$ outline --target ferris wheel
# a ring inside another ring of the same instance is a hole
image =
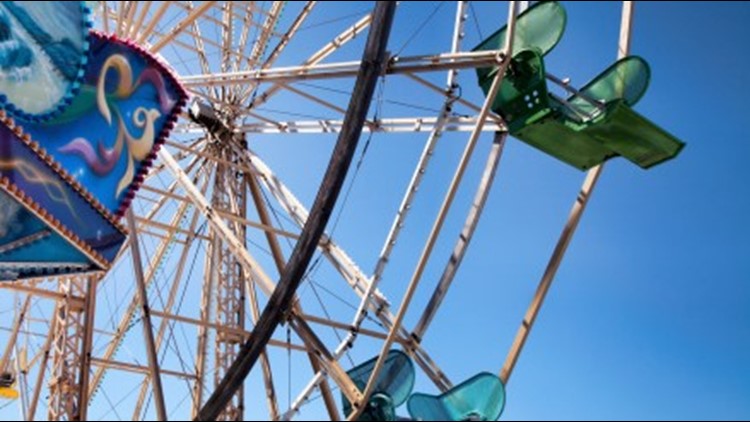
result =
[[[13,406],[21,419],[210,419],[221,420],[317,418],[395,421],[403,404],[415,420],[498,419],[504,407],[506,385],[606,160],[618,158],[647,169],[677,156],[684,144],[632,109],[648,87],[649,69],[644,59],[628,55],[633,2],[624,2],[618,62],[578,89],[546,68],[544,57],[562,40],[567,20],[563,6],[556,2],[509,2],[507,18],[498,19],[491,34],[480,34],[472,2],[439,2],[418,10],[408,3],[273,2],[111,1],[50,3],[4,2],[0,7],[0,33],[3,61],[0,83],[4,144],[0,146],[0,211],[0,269],[4,338],[0,384],[1,406]],[[434,324],[476,231],[509,135],[587,174],[552,257],[501,369],[475,367],[475,376],[456,380],[441,365],[451,354],[424,341],[441,330]],[[370,146],[410,142],[414,158],[402,159],[404,146],[388,150],[368,176]],[[374,171],[382,181],[373,192],[358,191],[358,178],[372,177]],[[389,176],[391,166],[409,165],[411,178],[399,181]],[[448,257],[433,252],[439,239],[452,244]],[[434,394],[414,393],[418,378]],[[425,281],[428,266],[437,268],[437,280]],[[451,216],[459,233],[444,229]],[[351,228],[341,241],[339,225]],[[450,141],[463,147],[437,148]],[[38,167],[18,166],[22,158]],[[413,300],[421,290],[424,304]]]

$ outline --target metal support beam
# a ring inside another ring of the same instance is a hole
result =
[[[345,30],[307,59],[301,66],[313,66],[319,63],[339,49],[344,45],[352,40],[359,34],[365,30],[371,23],[373,18],[373,14],[369,14]],[[279,84],[274,84],[264,92],[258,95],[247,107],[247,109],[253,109],[266,102],[274,95],[284,87]],[[270,56],[267,63],[274,61],[279,54],[275,50]],[[289,40],[283,40],[279,47],[284,48]],[[313,5],[308,4],[311,9]],[[299,23],[295,21],[295,26]],[[267,65],[262,68],[270,67]]]
[[[205,1],[193,10],[183,19],[174,26],[169,33],[165,35],[158,40],[151,46],[150,51],[155,54],[189,25],[191,24],[202,15],[216,3],[216,1]]]
[[[150,371],[149,367],[130,363],[111,360],[107,360],[98,358],[92,358],[92,365],[103,368],[119,370],[131,373],[135,373],[150,376]],[[159,370],[162,375],[175,377],[190,380],[194,379],[196,377],[191,374],[163,369]]]
[[[251,335],[249,331],[226,326],[219,324],[209,322],[205,322],[201,320],[159,311],[152,311],[152,315],[163,318],[197,326],[215,330],[218,333],[225,333],[228,335],[232,335],[247,339]],[[269,346],[276,347],[282,349],[300,352],[305,352],[307,349],[303,346],[295,343],[289,344],[286,342],[273,340],[269,342]]]
[[[455,245],[453,251],[439,280],[438,284],[419,321],[411,334],[412,339],[418,343],[422,341],[424,335],[447,293],[472,239],[485,205],[498,168],[507,136],[507,133],[497,133],[488,157],[482,177],[463,228]]]
[[[203,75],[184,76],[182,80],[186,87],[191,88],[217,86],[231,86],[241,84],[247,84],[256,85],[262,83],[272,83],[281,84],[298,81],[307,81],[355,77],[361,64],[358,60],[346,62],[296,66],[271,69],[262,69],[238,72],[218,73]],[[456,69],[470,69],[491,66],[498,62],[495,52],[488,52],[465,52],[395,58],[383,70],[384,74],[389,75],[441,71]]]
[[[247,175],[248,186],[253,198],[260,219],[263,224],[270,225],[271,221],[269,213],[257,179],[254,175]],[[322,380],[320,387],[322,397],[327,410],[332,421],[336,421],[341,419],[330,387],[327,380]],[[286,261],[283,255],[277,236],[271,232],[266,232],[267,239],[276,267],[280,274],[284,271]],[[322,367],[318,361],[318,357],[312,352],[308,351],[308,356],[313,373],[321,371]],[[304,318],[301,306],[297,303],[295,310],[300,318]],[[261,354],[261,363],[265,369],[267,363]],[[259,311],[254,319],[259,319]],[[258,309],[256,303],[254,312]],[[279,416],[277,411],[275,419]]]
[[[11,334],[7,341],[4,352],[0,361],[0,373],[4,373],[9,372],[10,358],[15,347],[20,329],[23,324],[29,309],[32,297],[31,295],[27,295],[25,298],[23,303],[16,313],[14,321],[11,330]],[[13,307],[17,306],[14,302]]]
[[[49,331],[42,349],[42,356],[37,373],[37,377],[29,406],[28,412],[26,418],[27,421],[33,421],[37,419],[35,418],[41,392],[47,370],[48,363],[52,348],[52,344],[56,331],[56,325],[57,319],[54,317],[50,323]],[[52,315],[57,315],[59,305],[56,305]]]
[[[222,241],[218,241],[212,246],[216,249],[211,252],[216,260],[212,265],[214,271],[215,321],[227,327],[244,331],[245,325],[247,295],[245,289],[245,281],[249,274],[244,270],[241,261],[236,258],[231,249]],[[217,209],[226,209],[230,214],[246,219],[246,198],[243,178],[235,171],[219,163],[216,168],[212,193],[212,208]],[[242,341],[241,337],[219,332],[214,339],[214,365],[213,384],[215,389],[226,374],[239,352]],[[217,418],[216,421],[243,421],[244,405],[244,388],[239,388]],[[224,220],[227,227],[240,243],[242,248],[246,248],[246,227],[236,221]],[[232,162],[232,151],[226,146],[232,139],[221,139],[216,143],[214,154],[221,157],[226,161]]]
[[[171,312],[172,308],[176,302],[179,289],[185,271],[188,266],[188,256],[196,236],[189,236],[182,250],[176,269],[176,273],[171,284],[168,295],[166,304],[164,305],[166,312]],[[148,396],[148,391],[151,384],[151,377],[146,377],[142,385],[133,413],[132,420],[142,420],[141,413],[144,405]],[[156,337],[156,347],[157,351],[161,349],[167,330],[171,328],[167,319],[162,319],[159,325]],[[193,215],[188,231],[195,234],[200,214],[196,211]]]
[[[191,204],[183,202],[177,210],[169,225],[161,228],[167,232],[167,236],[160,242],[155,251],[149,268],[146,274],[146,283],[150,284],[156,276],[160,264],[168,252],[171,244],[176,237],[176,233],[180,231],[177,227]],[[112,360],[120,346],[138,309],[139,300],[136,294],[131,299],[118,324],[114,334],[101,358],[105,360]],[[107,367],[99,367],[92,378],[89,396],[90,401],[100,385]],[[164,196],[159,201],[144,217],[143,221],[151,221],[157,214],[168,201],[170,197]],[[196,157],[188,166],[186,172],[190,170],[200,162]],[[179,184],[175,181],[166,191],[173,192]],[[195,178],[196,183],[203,173],[205,167],[205,163]],[[126,253],[121,253],[117,261],[123,257]],[[123,247],[123,251],[128,249]]]
[[[93,330],[94,301],[96,282],[101,275],[94,274],[87,276],[70,276],[62,278],[59,282],[60,293],[64,296],[59,301],[51,324],[54,328],[52,353],[53,361],[49,382],[48,420],[60,420],[79,421],[86,417],[87,409],[87,391],[82,389],[88,381],[86,373],[90,370],[90,362],[91,338]],[[86,298],[82,303],[66,298],[81,297]]]
[[[191,419],[195,417],[203,403],[209,335],[208,328],[211,319],[215,280],[216,273],[214,269],[218,262],[217,256],[220,239],[212,230],[210,239],[208,243],[204,261],[204,268],[203,283],[201,291],[200,314],[200,324],[198,328],[197,348],[195,357],[196,379],[193,389],[192,405],[191,410]]]
[[[260,176],[260,180],[264,186],[275,198],[281,206],[292,218],[299,227],[303,227],[307,221],[309,213],[306,208],[260,158],[249,150],[245,150],[243,159],[248,166],[253,166]],[[320,249],[323,254],[357,295],[364,298],[370,285],[369,278],[334,240],[324,234]],[[415,355],[416,361],[429,377],[439,385],[451,386],[450,381],[431,359],[424,348],[418,345],[419,353]],[[386,328],[390,327],[395,317],[390,310],[390,305],[385,297],[376,287],[370,305],[370,310],[382,323]],[[310,383],[294,403],[288,414],[296,413],[297,408],[305,401],[311,391],[324,379],[324,375],[319,373],[314,383]],[[403,328],[400,334],[403,339],[409,338],[409,332]],[[284,415],[281,419],[286,419],[289,415]]]

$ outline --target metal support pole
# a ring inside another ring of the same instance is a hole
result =
[[[520,326],[499,375],[503,382],[507,384],[532,328],[544,301],[575,232],[604,167],[602,164],[589,170],[571,211],[565,226],[546,268],[536,292]],[[618,50],[618,59],[629,55],[634,1],[624,1],[622,15],[620,36]]]
[[[48,334],[43,347],[43,354],[40,362],[35,385],[27,415],[26,420],[31,421],[35,420],[36,411],[41,393],[42,386],[44,383],[45,375],[47,371],[47,365],[49,360],[52,343],[56,330],[57,318],[52,318]],[[58,306],[56,306],[53,315],[57,314],[58,310]]]
[[[87,392],[81,389],[82,383],[88,383],[88,379],[83,377],[84,371],[88,373],[91,361],[89,354],[91,349],[91,336],[93,332],[93,317],[95,308],[93,301],[95,283],[90,282],[99,274],[66,276],[59,280],[59,292],[63,295],[58,301],[53,318],[52,324],[53,363],[49,378],[49,393],[47,411],[47,420],[69,420],[74,421],[83,420],[87,411],[87,406],[84,402],[87,398]]]
[[[271,226],[271,219],[264,201],[261,189],[255,175],[249,174],[245,177],[257,211],[261,223]],[[266,230],[266,236],[277,270],[281,273],[284,269],[286,262],[284,257],[276,234]],[[325,379],[321,384],[321,394],[326,408],[332,421],[336,421],[340,420],[340,416],[328,382]],[[261,362],[265,377],[271,380],[267,387],[269,395],[273,395],[273,397],[269,397],[269,402],[273,403],[272,407],[273,411],[274,419],[278,419],[278,408],[275,402],[275,394],[271,378],[270,373],[270,367],[267,356],[264,352],[261,356]],[[321,366],[318,361],[316,356],[308,351],[308,356],[313,372],[316,373],[321,370]],[[257,311],[257,302],[255,298],[252,298],[251,303],[253,306],[254,317],[257,321],[260,315]]]
[[[99,279],[102,277],[99,273],[86,278],[86,292],[84,310],[84,320],[82,348],[80,358],[81,363],[79,371],[79,397],[78,401],[79,405],[79,414],[80,420],[87,421],[89,383],[92,354],[93,338],[96,304],[96,291]]]
[[[138,228],[136,223],[134,214],[131,208],[127,213],[127,219],[130,229],[130,242],[133,264],[143,317],[143,332],[145,341],[149,367],[152,381],[157,418],[162,421],[166,421],[167,417],[163,394],[161,379],[151,320],[150,310],[148,302],[147,292],[140,251],[137,232]]]

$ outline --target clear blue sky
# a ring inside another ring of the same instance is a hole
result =
[[[609,162],[509,384],[504,420],[560,419],[750,419],[750,406],[750,212],[750,150],[746,96],[750,95],[750,58],[746,44],[750,37],[750,4],[743,2],[636,2],[632,50],[651,64],[651,86],[635,109],[688,143],[679,158],[646,172],[619,158]],[[480,371],[498,372],[585,175],[517,141],[509,140],[484,217],[451,291],[425,338],[425,345],[451,379],[456,383]],[[370,274],[427,135],[375,135],[334,234],[338,242]],[[560,44],[547,58],[547,70],[580,86],[616,59],[621,2],[562,2],[568,13],[568,28]],[[383,278],[382,289],[397,308],[468,134],[447,134],[441,141],[393,259]],[[311,205],[336,136],[252,136],[249,143],[307,205]],[[450,2],[404,2],[398,9],[390,50],[405,55],[447,52],[455,6]],[[435,285],[460,229],[492,139],[488,133],[482,139],[405,324],[412,327]],[[335,19],[370,10],[371,3],[321,5],[277,65],[297,64],[357,18]],[[470,16],[463,47],[470,48],[505,22],[507,2],[475,2],[476,21]],[[402,77],[392,77],[383,89],[383,98],[438,109],[443,100]],[[118,414],[129,419],[134,399],[130,392],[143,379],[111,372],[103,386],[113,403],[121,403]],[[273,109],[317,115],[327,112],[286,93],[262,111],[271,118],[290,119],[289,115],[274,114]],[[129,272],[100,296],[98,328],[111,328],[107,307],[127,297]],[[248,387],[247,418],[267,418],[257,369]],[[189,385],[167,378],[168,407],[185,419],[189,408],[178,403],[189,393]],[[280,406],[287,405],[287,352],[273,352]],[[131,334],[117,359],[145,364],[140,328]],[[316,281],[353,303],[354,297],[328,267],[315,271]],[[198,280],[203,275],[202,258],[198,258],[183,313],[197,318]],[[293,355],[291,389],[295,395],[310,378],[305,356]],[[434,116],[434,111],[410,108],[385,101],[380,117]],[[460,74],[462,96],[476,102],[483,100],[472,70]],[[196,61],[165,48],[162,52],[181,74],[196,73]],[[364,361],[379,349],[379,343],[360,338],[351,355],[354,361]],[[365,36],[361,37],[326,62],[359,59]],[[195,332],[191,327],[177,339],[191,366]],[[349,321],[353,312],[322,292],[336,318]],[[299,292],[310,313],[321,315],[308,282]],[[91,418],[116,417],[99,396]],[[345,107],[347,97],[310,87],[311,91]],[[415,391],[436,392],[424,376],[419,373]],[[16,407],[0,408],[3,418],[18,418]],[[434,12],[427,26],[403,47],[406,40]],[[351,80],[340,85],[322,85],[350,91]],[[180,369],[174,357],[169,357],[164,366]],[[323,418],[323,413],[305,412],[303,418]],[[443,73],[428,78],[442,86]],[[263,263],[272,268],[270,258],[257,252]]]
[[[748,3],[696,2],[637,2],[635,15],[632,52],[646,58],[653,70],[650,90],[636,109],[689,143],[679,158],[647,173],[619,159],[608,165],[535,330],[510,384],[506,419],[747,419],[750,415],[750,266],[748,251],[750,200],[748,186],[750,147],[744,96],[749,93],[747,42],[750,32],[746,23],[750,15]],[[538,278],[578,183],[566,180],[570,172],[550,163],[526,164],[523,157],[536,153],[512,144],[501,170],[501,188],[494,192],[488,217],[474,251],[508,250],[528,257],[521,270],[517,256],[507,258],[507,264],[475,269],[474,277],[501,283],[492,290],[505,309],[519,313],[517,287],[529,295],[529,284]],[[549,69],[581,83],[614,58],[620,4],[611,2],[595,3],[564,2],[569,18],[568,31],[549,62]],[[522,198],[524,210],[511,211],[511,197]],[[525,276],[515,280],[513,267]],[[468,342],[457,350],[474,350]]]

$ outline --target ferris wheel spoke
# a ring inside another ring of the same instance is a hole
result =
[[[234,256],[266,294],[270,296],[275,289],[275,285],[263,269],[242,244],[242,243],[230,229],[215,213],[213,208],[202,194],[200,190],[194,186],[168,152],[162,150],[158,152],[161,159],[173,173],[175,178],[182,186],[195,205],[199,209],[218,235]],[[321,364],[326,368],[327,372],[347,396],[350,400],[357,401],[359,392],[357,388],[315,333],[304,321],[295,320],[294,327],[297,333],[311,350],[315,350]],[[247,277],[245,290],[253,287]]]
[[[267,91],[259,96],[264,100],[252,102],[249,108],[257,107],[268,99],[273,93],[284,88],[286,83],[298,81],[310,81],[336,79],[349,79],[355,76],[360,65],[360,61],[346,61],[330,63],[315,63],[269,69],[259,69],[236,72],[228,72],[197,75],[186,75],[181,79],[187,88],[249,84],[253,86],[262,83],[269,83],[273,84]],[[395,75],[434,72],[456,69],[467,69],[497,65],[500,59],[495,51],[465,52],[447,53],[393,58],[382,72],[387,75]]]
[[[330,119],[310,120],[297,120],[265,122],[256,113],[246,113],[250,116],[258,118],[262,122],[247,122],[237,127],[237,131],[242,133],[274,135],[287,134],[335,134],[339,133],[343,124],[343,120]],[[428,117],[390,118],[383,118],[376,121],[370,121],[363,131],[367,132],[392,133],[432,133],[439,124],[437,117]],[[471,132],[476,125],[477,117],[449,116],[442,125],[442,132]],[[505,131],[505,126],[500,123],[492,122],[487,124],[482,128],[483,132]]]
[[[157,53],[165,46],[185,29],[215,5],[216,1],[205,1],[190,11],[189,14],[176,24],[175,27],[166,34],[151,44],[150,51],[153,53]]]
[[[200,27],[197,21],[191,23],[192,31],[190,31],[199,61],[201,68],[204,72],[211,72],[211,67],[210,67],[203,38]],[[187,1],[188,11],[194,9],[192,1]],[[217,88],[211,88],[211,95],[218,96]]]
[[[127,1],[127,10],[125,18],[122,25],[121,33],[120,35],[124,37],[128,37],[132,30],[133,25],[133,21],[135,18],[137,9],[140,7],[140,2],[136,1]]]
[[[129,30],[127,36],[130,38],[135,38],[140,30],[144,22],[146,17],[150,10],[153,1],[149,0],[145,1],[136,3],[141,6],[140,11],[136,20],[132,25],[129,25]]]
[[[127,13],[127,10],[132,3],[128,1],[124,1],[120,0],[118,10],[116,21],[115,32],[116,35],[121,36],[124,29],[124,25],[125,17]]]
[[[307,210],[283,183],[274,174],[261,158],[253,153],[249,148],[238,152],[247,164],[263,177],[259,179],[281,206],[292,218],[299,227],[303,227],[307,220]],[[367,293],[370,285],[370,279],[343,250],[330,238],[324,233],[322,240],[321,251],[330,262],[334,268],[357,294],[363,299]],[[417,352],[417,361],[433,381],[439,385],[451,385],[450,381],[434,362],[422,345],[418,344],[416,348]],[[374,289],[371,293],[374,300],[370,302],[370,309],[387,328],[391,327],[395,318],[390,309],[390,303],[378,289]],[[304,397],[309,395],[310,391],[305,390],[299,396],[295,403],[298,406],[305,402]],[[409,332],[403,329],[399,333],[404,342],[409,342]],[[324,377],[319,377],[315,383],[310,383],[309,388],[315,387]],[[296,408],[292,407],[288,416],[296,412]]]
[[[199,221],[200,213],[195,209],[188,230],[188,234],[179,259],[176,273],[170,285],[167,301],[162,308],[167,313],[173,312],[173,308],[177,299],[177,295],[183,278],[183,274],[187,265],[187,258],[193,244],[197,237],[197,225]],[[151,381],[150,377],[146,377],[139,393],[133,413],[133,420],[137,420],[137,416],[141,414],[143,405],[146,398]],[[156,336],[155,345],[158,352],[161,349],[167,329],[170,328],[168,319],[162,319],[158,328]]]
[[[247,174],[245,178],[259,217],[262,224],[271,226],[272,222],[256,175]],[[270,363],[265,351],[260,355],[261,367],[263,372],[271,416],[272,420],[279,420],[279,410],[273,385]],[[277,235],[269,231],[265,231],[266,239],[271,250],[274,263],[279,274],[283,271],[286,263]],[[324,380],[321,384],[321,390],[328,413],[332,420],[340,419],[328,382]],[[251,290],[251,299],[253,322],[255,325],[260,317],[260,313],[254,286]],[[321,366],[313,351],[308,351],[308,356],[313,373],[320,372]],[[303,311],[300,305],[299,311],[301,319]]]
[[[274,1],[267,16],[264,21],[253,45],[252,51],[246,61],[245,69],[249,69],[257,66],[266,51],[274,33],[280,17],[286,3],[285,1]],[[233,87],[236,100],[244,100],[245,96],[249,91],[249,89],[238,86]],[[240,43],[240,52],[245,51],[247,39],[246,37],[244,41]],[[234,71],[240,71],[240,59],[235,62]],[[228,66],[222,70],[224,72],[229,71]]]
[[[308,1],[297,16],[284,34],[279,37],[281,38],[260,68],[263,69],[267,69],[273,66],[291,40],[297,33],[304,22],[308,17],[317,3],[317,1]],[[257,86],[247,86],[240,98],[240,103],[245,103],[252,94]],[[249,71],[249,66],[245,69]],[[239,67],[236,71],[240,71]]]
[[[434,291],[411,335],[415,342],[420,343],[429,326],[436,314],[451,285],[471,241],[483,211],[499,165],[507,136],[507,132],[498,132],[488,155],[487,162],[473,201],[462,230],[449,259]]]
[[[267,16],[262,25],[256,40],[253,44],[253,49],[246,63],[245,67],[249,69],[257,66],[261,58],[267,49],[276,27],[284,7],[284,1],[274,1]]]
[[[372,14],[370,13],[361,19],[353,25],[342,32],[332,40],[303,62],[302,66],[314,66],[344,46],[344,45],[352,40],[369,26],[372,21]],[[278,92],[284,88],[282,84],[274,84],[265,91],[257,96],[247,107],[249,109],[256,108],[267,101]]]
[[[206,139],[202,137],[186,145],[185,143],[173,140],[166,140],[165,145],[180,149],[174,155],[176,161],[180,162],[189,158],[194,160],[197,158],[193,152],[200,150],[200,147],[205,145]],[[162,164],[158,163],[154,165],[146,176],[145,181],[149,181],[155,177],[159,177],[166,167]]]
[[[295,19],[288,29],[280,38],[281,38],[278,44],[274,48],[264,63],[262,68],[268,68],[272,66],[284,50],[290,41],[297,33],[304,22],[308,17],[318,2],[316,1],[307,1],[305,5]]]
[[[250,30],[253,25],[253,21],[255,6],[253,3],[248,2],[245,6],[245,10],[242,18],[241,25],[240,36],[238,42],[238,51],[243,52],[247,50],[247,46],[250,36]],[[233,68],[235,71],[239,70],[243,59],[241,56],[236,56],[233,64]]]
[[[127,213],[127,219],[130,230],[130,241],[131,255],[133,271],[138,289],[137,294],[138,304],[141,309],[143,332],[149,371],[148,375],[151,379],[153,387],[153,394],[157,417],[160,421],[167,419],[163,390],[163,386],[158,357],[158,350],[154,340],[154,335],[146,283],[144,275],[141,253],[141,248],[133,209],[131,208]]]

